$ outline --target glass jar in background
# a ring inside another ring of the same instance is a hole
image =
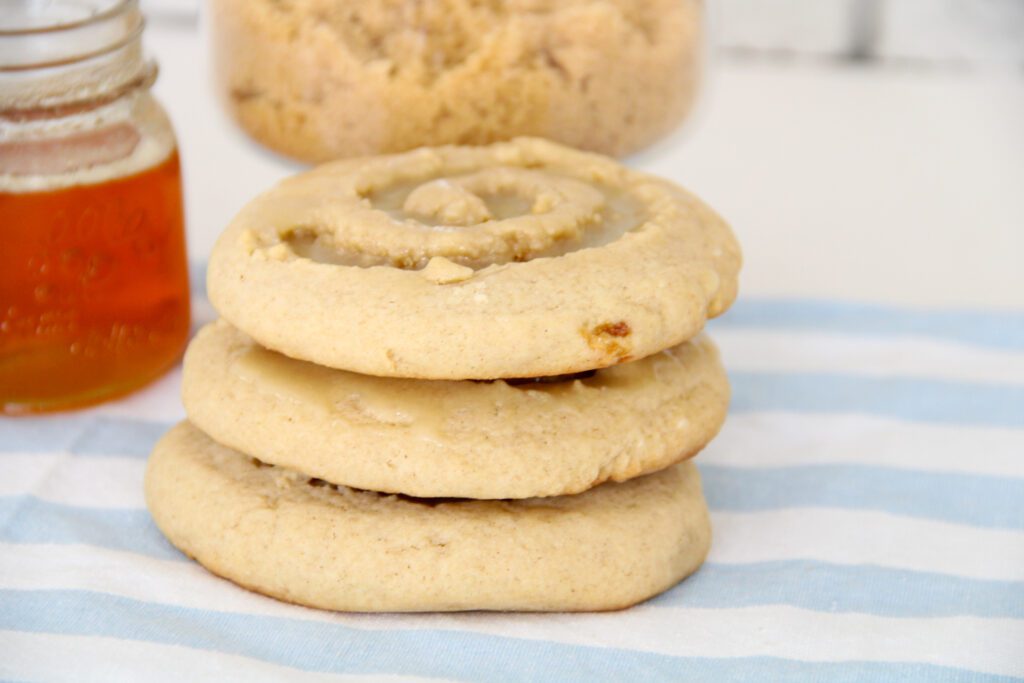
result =
[[[272,149],[302,161],[318,162],[340,157],[397,152],[424,145],[485,144],[524,135],[545,137],[577,148],[621,156],[648,146],[676,128],[690,111],[698,89],[704,53],[704,9],[702,0],[365,0],[356,3],[331,0],[208,0],[207,7],[215,81],[226,110],[249,135]]]
[[[190,315],[180,170],[175,138],[166,114],[149,92],[157,70],[142,52],[141,39],[144,23],[136,0],[10,0],[0,14],[0,411],[7,413],[49,411],[85,405],[123,394],[153,379],[175,363],[188,336]]]

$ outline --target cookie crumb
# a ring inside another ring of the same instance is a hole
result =
[[[423,277],[436,284],[448,284],[465,281],[472,277],[475,271],[471,268],[457,264],[444,257],[438,256],[434,256],[420,272]]]
[[[290,251],[286,245],[279,243],[266,250],[266,254],[270,259],[278,261],[284,261],[289,255]]]

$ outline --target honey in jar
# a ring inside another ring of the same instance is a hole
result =
[[[173,133],[163,111],[148,92],[155,72],[140,52],[141,17],[135,2],[96,0],[98,10],[87,12],[89,3],[70,3],[68,13],[56,12],[56,28],[35,10],[4,18],[0,33],[0,409],[7,413],[54,410],[91,404],[127,392],[151,381],[177,361],[189,331],[189,301],[179,160]],[[4,43],[38,41],[43,33],[61,55],[46,53],[46,47],[19,51]],[[63,64],[56,67],[23,62],[42,59]],[[68,33],[66,40],[53,43],[51,33]],[[114,45],[104,52],[98,40]],[[97,23],[107,29],[96,34]]]

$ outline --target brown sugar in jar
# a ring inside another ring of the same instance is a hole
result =
[[[0,252],[0,412],[15,413],[55,410],[90,404],[127,392],[157,377],[178,359],[189,331],[190,314],[179,161],[172,129],[161,107],[148,92],[156,70],[141,52],[142,19],[135,0],[75,2],[19,3],[0,23]]]
[[[343,3],[332,0],[209,0],[217,83],[229,112],[250,135],[278,152],[310,163],[341,157],[401,151],[424,145],[485,144],[522,135],[546,137],[571,146],[618,156],[640,149],[671,131],[691,108],[700,70],[703,8],[700,0],[445,0],[430,2],[382,0]]]

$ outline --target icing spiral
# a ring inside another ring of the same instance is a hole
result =
[[[388,265],[414,271],[425,267],[438,257],[475,270],[491,265],[555,256],[609,242],[642,223],[645,213],[641,202],[615,183],[614,173],[591,178],[570,174],[566,168],[540,166],[526,154],[502,160],[495,148],[442,148],[401,155],[403,164],[395,163],[395,157],[380,157],[358,163],[345,162],[329,165],[282,184],[276,192],[276,205],[287,208],[287,220],[277,221],[275,230],[257,230],[255,251],[262,250],[272,258],[308,258],[318,262],[357,266]]]

